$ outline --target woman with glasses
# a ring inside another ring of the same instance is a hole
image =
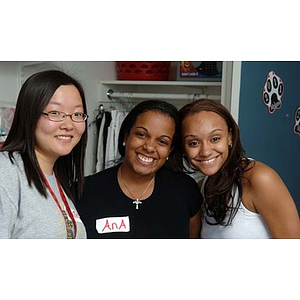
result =
[[[63,239],[86,238],[86,232],[73,203],[74,199],[81,194],[83,185],[85,151],[87,140],[86,121],[88,117],[85,96],[82,87],[76,80],[62,72],[52,70],[34,74],[23,84],[18,97],[13,123],[9,133],[0,153],[0,238],[36,238],[48,238]],[[76,192],[71,187],[74,181],[78,182]]]

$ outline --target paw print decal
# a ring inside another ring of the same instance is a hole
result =
[[[270,71],[267,76],[263,92],[263,101],[264,103],[268,108],[269,113],[272,114],[278,109],[280,109],[282,105],[282,101],[281,100],[283,96],[284,90],[283,82],[281,78],[273,71]]]
[[[296,109],[295,118],[294,132],[299,135],[300,138],[300,106]]]

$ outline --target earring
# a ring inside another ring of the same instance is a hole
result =
[[[166,159],[166,162],[169,158],[168,156]]]
[[[232,147],[232,144],[229,144],[229,149],[233,148]]]
[[[122,145],[125,146],[126,144],[124,141]]]

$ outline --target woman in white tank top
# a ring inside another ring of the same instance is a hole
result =
[[[248,159],[241,144],[238,126],[228,110],[216,100],[201,99],[186,105],[180,111],[182,119],[182,134],[184,155],[189,166],[201,172],[205,176],[199,183],[204,199],[201,238],[300,238],[300,227],[298,211],[288,190],[278,174],[272,169],[263,163]]]

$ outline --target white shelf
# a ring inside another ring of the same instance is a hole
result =
[[[113,80],[108,81],[99,81],[101,96],[100,96],[102,103],[105,103],[111,99],[107,96],[109,91],[118,94],[122,94],[125,98],[122,97],[122,105],[124,105],[127,97],[129,101],[136,103],[146,99],[150,98],[155,99],[167,99],[178,108],[179,108],[186,104],[189,99],[193,99],[193,95],[203,95],[203,97],[211,95],[220,99],[221,95],[222,83],[218,81],[214,82],[192,81],[135,81]],[[118,99],[114,99],[114,105],[118,103]],[[130,99],[131,95],[136,99]],[[185,101],[178,99],[185,99]]]
[[[204,79],[200,81],[193,80],[193,81],[184,80],[178,81],[154,81],[132,80],[100,80],[98,81],[100,88],[100,102],[109,103],[108,91],[112,91],[112,93],[126,95],[136,94],[134,96],[141,95],[140,99],[136,98],[135,102],[141,101],[148,95],[152,95],[156,94],[157,98],[160,95],[166,96],[173,104],[179,108],[186,104],[188,101],[177,100],[183,95],[188,95],[188,99],[192,99],[191,95],[197,95],[208,97],[211,95],[213,99],[220,99],[221,103],[230,109],[232,76],[232,62],[223,62],[222,75],[221,81],[214,79]],[[126,96],[122,100],[123,105],[126,100]],[[175,99],[170,98],[172,95],[176,95]],[[119,104],[115,100],[114,105]],[[99,101],[95,106],[99,105]],[[164,95],[168,93],[168,96]],[[183,99],[187,99],[184,96]]]
[[[136,85],[140,86],[145,85],[145,86],[149,85],[160,86],[208,86],[219,86],[219,88],[222,84],[222,82],[218,81],[212,82],[214,81],[144,81],[140,80],[140,81],[119,80],[118,80],[114,80],[110,81],[99,81],[99,84],[108,85]]]

